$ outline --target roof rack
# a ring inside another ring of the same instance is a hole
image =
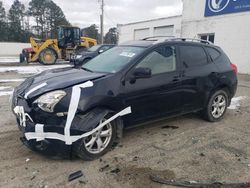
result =
[[[206,44],[213,44],[212,42],[205,40],[200,39],[188,38],[178,38],[174,36],[151,36],[153,37],[149,37],[141,39],[141,40],[145,40],[154,41],[158,43],[160,42],[171,41],[176,41],[191,42],[198,42]],[[160,38],[162,39],[159,39]]]
[[[208,44],[214,44],[212,42],[205,40],[200,39],[188,38],[174,38],[170,40],[178,41],[179,39],[179,41],[190,42],[198,42]]]
[[[175,36],[150,36],[152,37],[147,37],[140,40],[150,40],[150,39],[154,41],[157,41],[157,38],[175,38]]]

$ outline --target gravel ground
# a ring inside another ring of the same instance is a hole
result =
[[[74,160],[55,160],[40,155],[30,150],[23,145],[19,139],[20,134],[16,126],[15,119],[10,110],[9,105],[9,96],[0,96],[0,180],[0,187],[143,187],[165,187],[162,185],[151,181],[149,176],[154,175],[158,177],[188,181],[205,182],[209,183],[216,182],[245,182],[250,181],[250,75],[239,75],[240,83],[236,96],[247,96],[240,101],[240,106],[236,109],[228,110],[223,121],[216,123],[209,123],[203,120],[198,115],[193,114],[171,119],[158,121],[125,131],[121,145],[108,153],[99,160],[88,162],[76,159]],[[0,73],[0,86],[9,86],[14,87],[20,82],[3,83],[1,80],[8,79],[21,79],[30,75],[20,75],[15,72]],[[68,183],[68,174],[82,169],[83,176]]]

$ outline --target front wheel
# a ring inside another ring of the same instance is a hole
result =
[[[49,48],[44,48],[46,49],[43,49],[39,55],[39,63],[45,65],[51,65],[55,64],[57,59],[57,55],[55,51],[53,49]]]
[[[75,155],[84,160],[92,160],[96,159],[100,157],[109,151],[115,143],[117,136],[117,120],[113,120],[113,121],[107,124],[102,128],[91,135],[80,140],[76,142],[73,146],[73,151]],[[100,123],[106,121],[106,118],[103,118],[100,122]]]
[[[211,122],[216,122],[221,120],[226,112],[229,102],[229,98],[228,93],[224,90],[219,90],[210,96],[210,97],[206,107],[203,112],[203,115],[205,119]]]

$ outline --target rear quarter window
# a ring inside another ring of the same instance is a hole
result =
[[[220,57],[221,55],[221,53],[217,50],[213,48],[209,47],[206,47],[206,49],[208,53],[212,60],[213,61],[214,61]]]
[[[204,49],[202,47],[198,46],[184,45],[186,46],[180,46],[180,54],[181,60],[185,67],[188,68],[203,65],[207,64],[207,56]]]

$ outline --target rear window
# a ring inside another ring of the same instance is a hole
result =
[[[185,67],[190,68],[188,67],[193,67],[202,65],[207,64],[207,56],[203,48],[198,46],[192,46],[187,45],[183,46],[180,46],[181,58],[181,60]]]
[[[210,47],[206,47],[206,49],[212,60],[213,61],[214,61],[221,55],[219,51],[215,49]]]

